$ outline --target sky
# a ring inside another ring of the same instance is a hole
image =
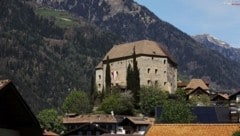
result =
[[[215,37],[228,43],[233,47],[240,48],[240,5],[230,5],[229,2],[237,3],[240,4],[240,0],[134,0],[138,3],[146,7],[156,15],[162,20],[167,22],[173,25],[182,31],[190,35],[205,34],[209,34]]]

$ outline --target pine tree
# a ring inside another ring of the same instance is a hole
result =
[[[106,94],[109,94],[110,93],[111,85],[111,74],[110,70],[109,57],[107,56],[106,64],[105,79],[106,91],[105,89]]]

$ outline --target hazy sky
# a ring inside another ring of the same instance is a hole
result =
[[[168,22],[183,31],[190,35],[194,35],[207,33],[230,44],[232,46],[240,48],[240,5],[234,5],[227,4],[232,1],[240,4],[240,0],[134,0],[138,3],[145,6],[157,15],[161,19]]]

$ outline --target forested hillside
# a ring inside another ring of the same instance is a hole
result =
[[[82,17],[89,22],[95,24],[101,28],[101,29],[110,31],[123,37],[125,41],[133,41],[137,40],[148,39],[162,43],[163,43],[173,57],[177,60],[178,64],[178,70],[181,75],[184,75],[188,78],[203,78],[208,80],[212,84],[216,84],[226,89],[234,89],[239,88],[240,76],[240,65],[234,61],[227,59],[221,54],[208,48],[206,48],[199,43],[194,40],[190,36],[178,29],[172,25],[160,19],[145,7],[140,5],[136,2],[132,0],[57,0],[54,2],[50,0],[44,0],[39,3],[45,6],[50,6],[56,9],[63,9],[69,11]]]
[[[240,64],[227,59],[221,54],[210,49],[206,48],[186,34],[168,23],[161,20],[145,7],[139,5],[132,0],[39,0],[33,0],[30,7],[29,1],[21,0],[0,0],[0,7],[0,79],[8,79],[12,80],[28,103],[35,112],[47,107],[59,107],[70,90],[77,89],[81,89],[85,91],[89,91],[91,77],[94,73],[94,69],[98,62],[113,45],[120,43],[144,39],[153,40],[165,44],[171,55],[177,60],[179,74],[189,78],[203,78],[208,79],[211,83],[215,83],[221,86],[222,88],[233,89],[239,88],[240,76]],[[34,5],[38,1],[41,7]]]
[[[104,54],[113,44],[117,42],[119,38],[108,32],[101,31],[96,27],[90,24],[76,27],[71,27],[61,28],[55,25],[54,19],[51,21],[35,14],[32,8],[22,1],[18,0],[0,0],[0,48],[0,78],[13,80],[14,84],[16,84],[20,92],[34,111],[37,111],[43,108],[52,106],[59,107],[68,92],[74,88],[88,91],[90,84],[90,79],[93,74],[95,66]]]

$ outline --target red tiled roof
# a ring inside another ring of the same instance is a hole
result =
[[[203,89],[204,90],[209,90],[209,88],[206,84],[202,79],[192,79],[186,87],[187,90],[193,90],[199,87]]]
[[[151,128],[146,132],[146,136],[232,136],[232,135],[235,131],[240,130],[240,125],[238,124],[158,124],[151,126]]]

